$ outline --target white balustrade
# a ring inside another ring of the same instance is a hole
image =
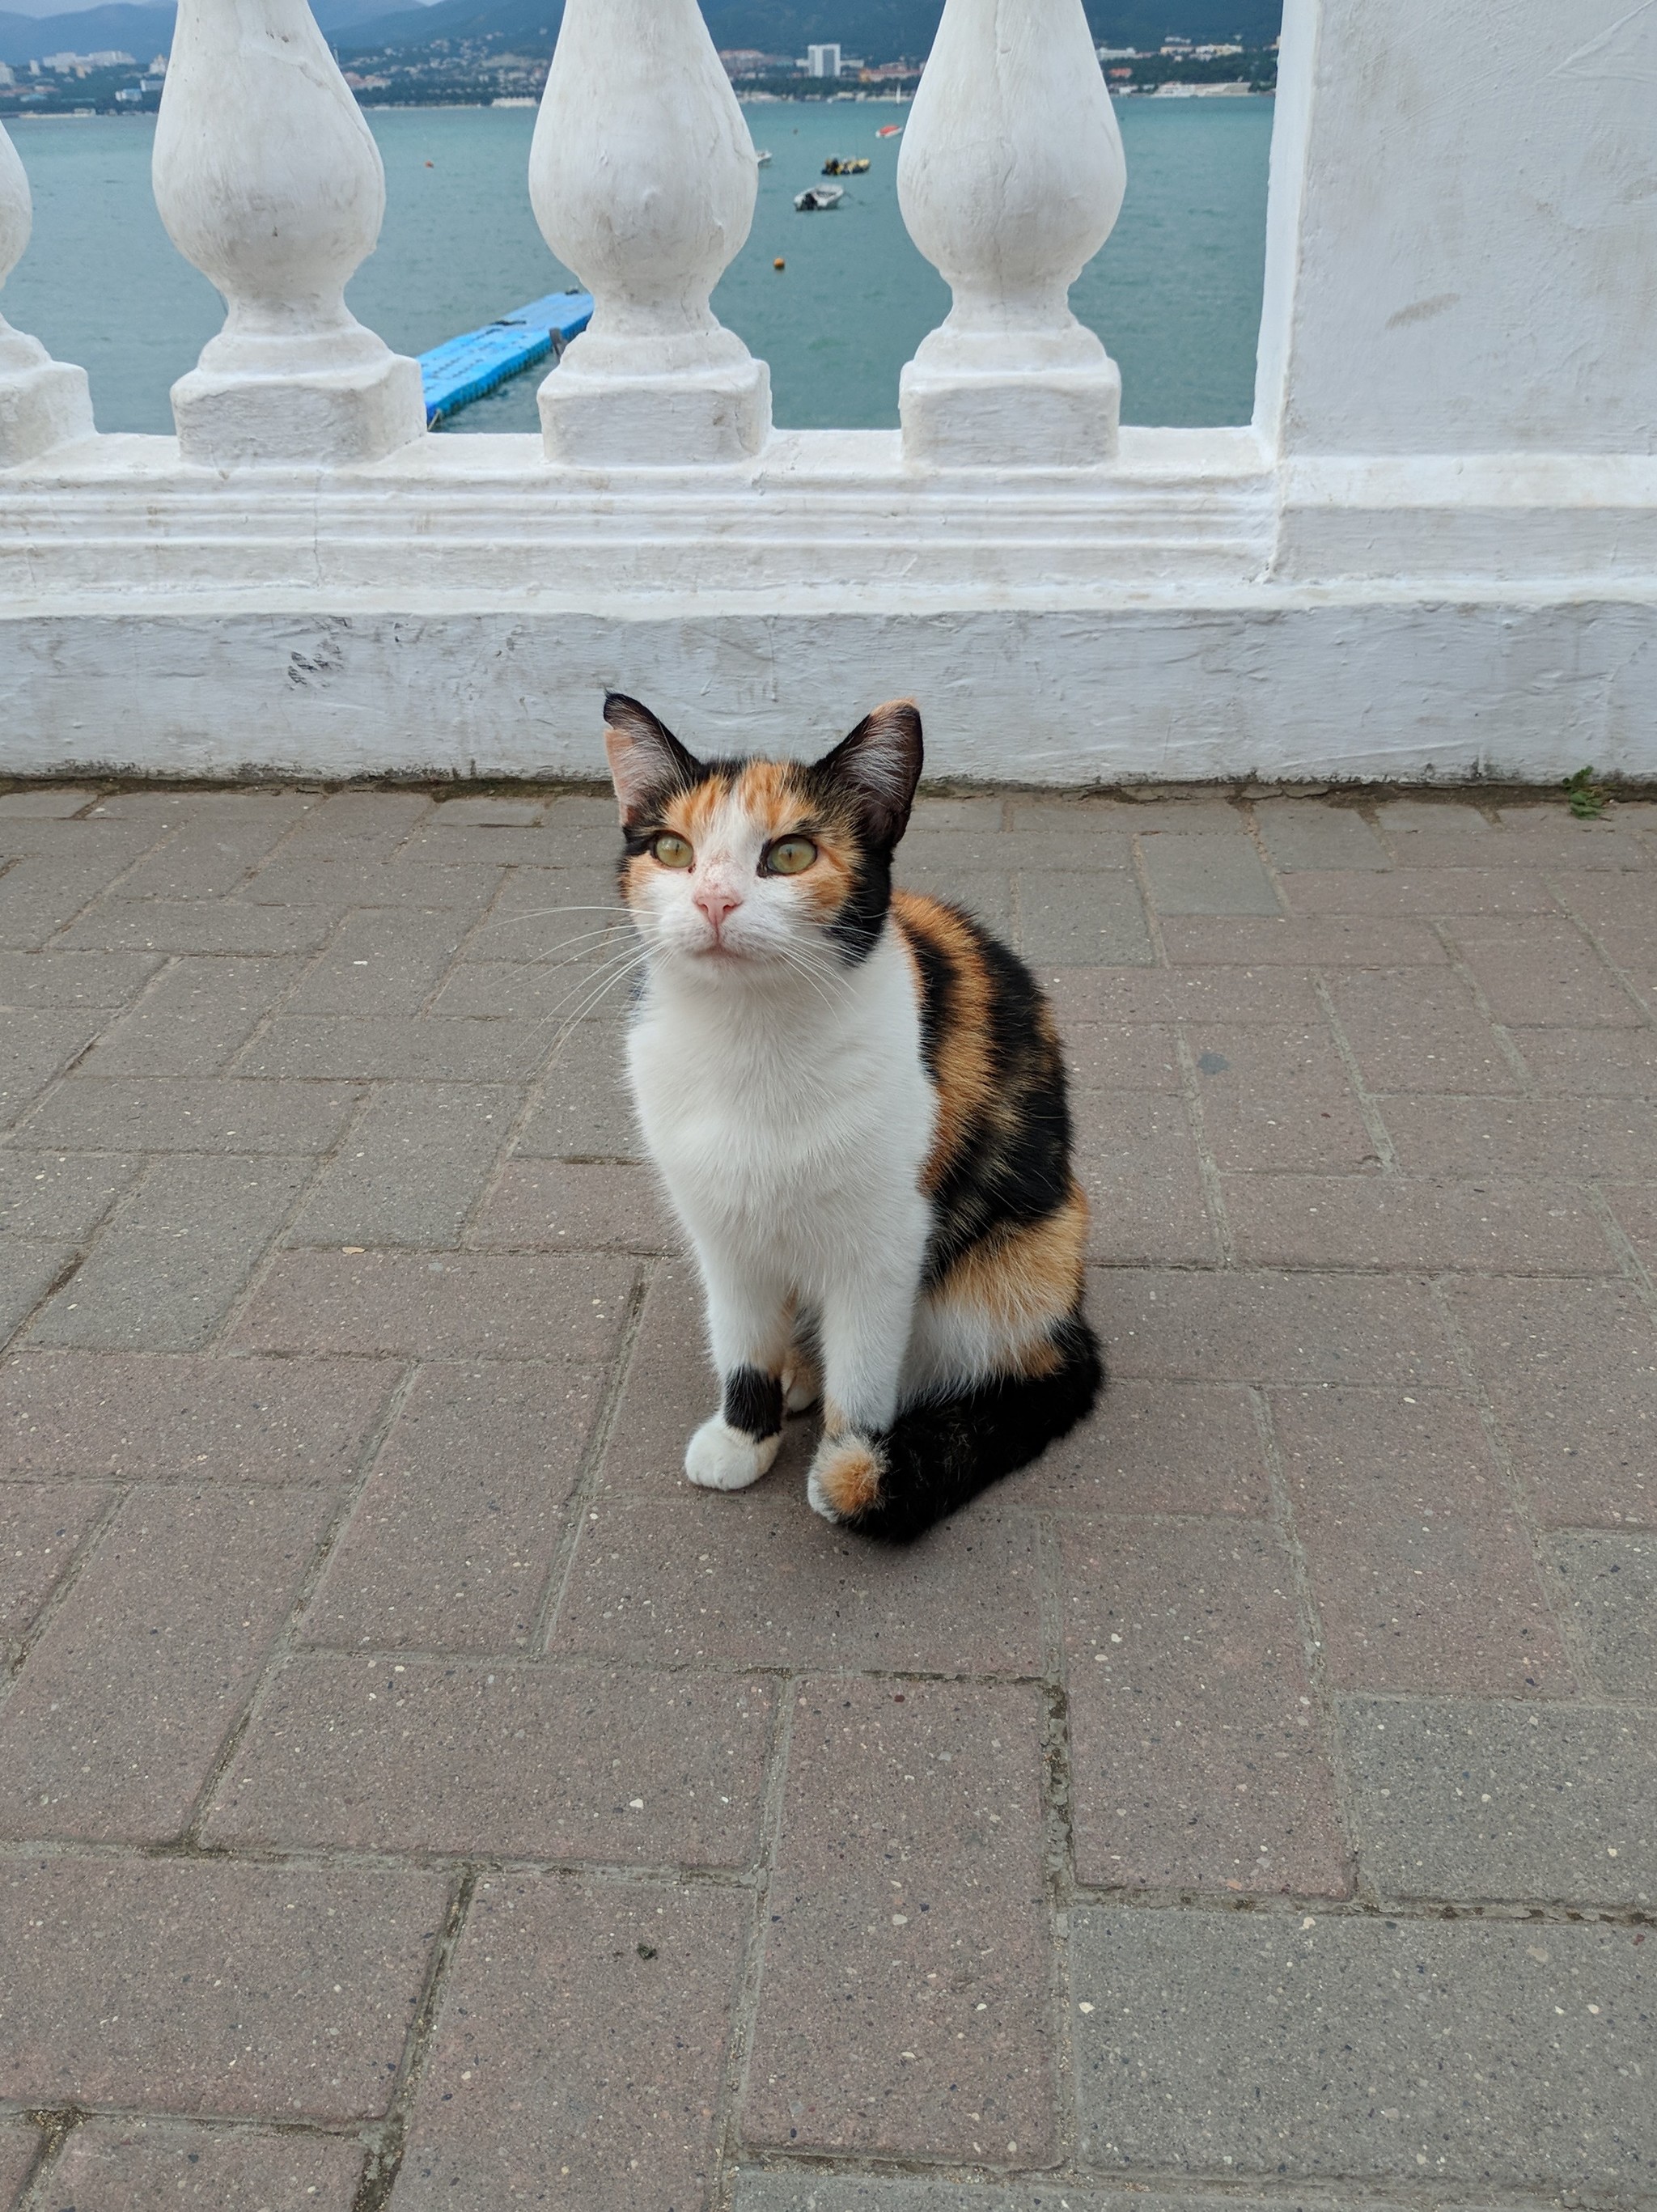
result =
[[[205,346],[197,368],[174,385],[172,403],[185,459],[220,467],[260,462],[336,464],[375,460],[425,431],[419,364],[393,354],[346,308],[343,288],[375,245],[385,209],[384,173],[375,143],[304,0],[181,0],[153,151],[155,201],[174,244],[222,292],[228,310],[223,331]]]
[[[905,135],[898,173],[899,199],[911,236],[953,288],[953,310],[902,373],[900,404],[907,460],[937,466],[1082,466],[1109,460],[1117,452],[1121,378],[1101,341],[1070,312],[1068,289],[1113,230],[1125,195],[1126,167],[1120,133],[1080,0],[948,0]]]
[[[0,314],[0,467],[6,467],[94,432],[94,423],[87,375],[82,368],[53,361],[38,340],[16,331]],[[26,173],[3,126],[0,125],[0,289],[21,258],[32,228],[32,203]]]
[[[548,458],[590,467],[736,462],[758,453],[771,432],[770,373],[712,313],[711,292],[748,237],[757,193],[757,164],[748,128],[695,0],[568,0],[532,143],[529,179],[534,210],[549,246],[594,296],[593,320],[542,385],[538,399]]]

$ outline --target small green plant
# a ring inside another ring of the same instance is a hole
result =
[[[1564,780],[1563,787],[1567,793],[1569,811],[1575,818],[1585,821],[1598,820],[1603,817],[1608,802],[1609,793],[1593,781],[1593,769],[1589,764]]]

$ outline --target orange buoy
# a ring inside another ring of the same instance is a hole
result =
[[[786,267],[786,261],[782,257],[774,258],[773,265],[774,270],[780,272],[784,270]]]
[[[435,167],[434,161],[430,160],[427,160],[423,165],[428,168]]]

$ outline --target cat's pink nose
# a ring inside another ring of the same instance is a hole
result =
[[[694,902],[707,919],[717,935],[725,918],[743,902],[736,893],[721,885],[706,883],[694,892]]]

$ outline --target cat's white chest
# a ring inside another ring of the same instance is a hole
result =
[[[810,990],[773,1006],[750,994],[700,991],[682,997],[653,988],[635,1021],[629,1042],[629,1066],[643,1133],[677,1208],[696,1236],[767,1244],[809,1273],[808,1255],[870,1234],[883,1209],[912,1210],[932,1136],[936,1103],[921,1061],[918,1007],[908,963],[888,939],[828,1004]]]

